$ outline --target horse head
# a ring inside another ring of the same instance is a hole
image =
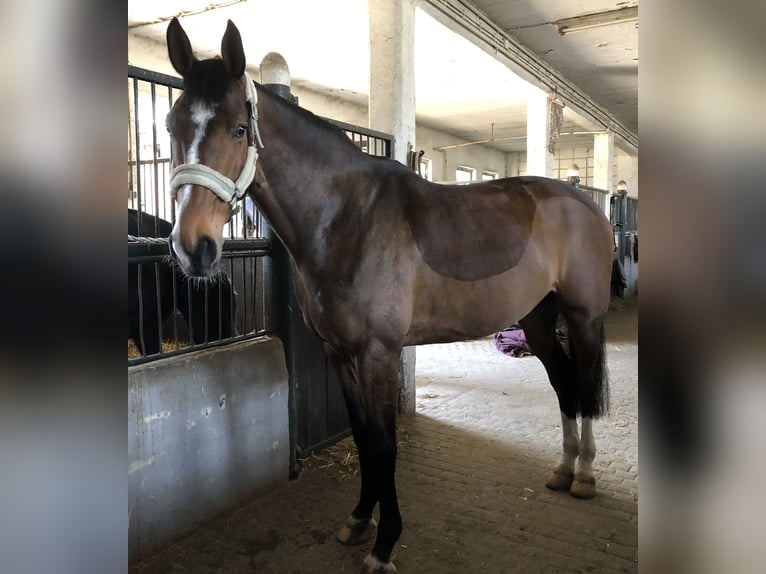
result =
[[[230,20],[222,40],[220,58],[199,60],[194,56],[189,39],[175,17],[167,28],[167,41],[169,57],[174,69],[183,77],[184,91],[168,114],[166,124],[171,137],[172,167],[170,187],[177,203],[175,224],[170,238],[171,251],[182,269],[188,276],[209,277],[217,274],[220,264],[224,226],[231,216],[237,201],[242,198],[253,180],[257,155],[257,92],[245,69],[245,57],[240,33]]]

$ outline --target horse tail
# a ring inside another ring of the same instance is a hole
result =
[[[580,373],[575,356],[576,352],[571,333],[569,337],[568,370],[577,382],[577,414],[584,417],[599,418],[609,413],[609,376],[606,362],[605,335],[604,325],[602,320],[597,332],[597,336],[590,351],[594,356],[586,373]]]
[[[594,365],[592,378],[594,386],[593,390],[595,405],[594,403],[593,417],[598,418],[608,414],[609,410],[609,375],[606,361],[605,338],[605,331],[603,322],[602,320],[599,330],[599,339],[597,356]]]

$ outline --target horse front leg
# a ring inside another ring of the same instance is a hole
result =
[[[352,398],[351,404],[361,406],[361,425],[354,433],[360,453],[360,461],[363,485],[359,504],[352,515],[352,524],[341,531],[342,536],[347,529],[353,533],[357,520],[371,520],[371,511],[375,500],[380,504],[380,521],[374,546],[364,562],[361,570],[361,574],[383,574],[397,571],[390,559],[393,548],[402,531],[402,523],[398,505],[395,481],[395,472],[397,448],[396,441],[396,423],[398,388],[398,368],[401,348],[392,348],[376,340],[371,340],[364,351],[355,356],[356,370],[356,390],[349,393]]]
[[[356,359],[347,355],[335,354],[329,346],[325,345],[326,354],[332,359],[342,388],[355,444],[358,452],[361,482],[361,489],[358,503],[345,522],[338,535],[339,542],[348,545],[355,545],[367,542],[375,531],[377,524],[372,516],[372,512],[377,501],[376,489],[373,484],[375,477],[371,472],[371,467],[369,463],[369,451],[363,404],[356,366]]]

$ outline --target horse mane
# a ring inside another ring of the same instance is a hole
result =
[[[361,154],[366,155],[346,134],[343,130],[334,124],[308,110],[278,96],[270,91],[261,84],[256,82],[257,86],[262,88],[269,99],[275,103],[275,105],[289,109],[293,113],[298,115],[301,120],[321,130],[321,135],[323,138],[329,135],[336,139],[339,144],[346,147],[349,151],[352,150]],[[327,142],[323,139],[321,148],[325,146]],[[302,133],[306,133],[304,129]]]

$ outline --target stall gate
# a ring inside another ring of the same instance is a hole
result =
[[[248,198],[225,232],[224,264],[230,284],[195,292],[189,282],[182,279],[168,258],[167,243],[150,239],[163,236],[153,216],[173,223],[175,216],[175,205],[168,195],[170,155],[170,139],[164,127],[165,116],[182,92],[182,81],[177,78],[130,66],[128,72],[129,108],[128,208],[148,215],[138,218],[136,233],[129,234],[128,247],[129,276],[132,282],[129,301],[138,311],[138,337],[143,344],[129,350],[128,365],[135,365],[167,357],[272,334],[283,341],[290,381],[291,468],[295,468],[294,460],[350,434],[345,404],[333,367],[326,360],[321,340],[305,326],[292,287],[289,259],[284,248],[268,227],[253,203]],[[334,121],[364,152],[392,158],[392,136]],[[164,341],[160,350],[147,351],[150,330]],[[164,321],[160,309],[166,308],[164,295],[174,310]],[[163,272],[172,279],[166,286],[159,279]],[[152,312],[158,315],[154,321],[146,321]],[[205,326],[191,330],[194,322]],[[231,324],[231,334],[221,327]],[[220,293],[229,288],[228,298]]]
[[[621,193],[611,197],[610,201],[611,205],[610,218],[614,231],[615,243],[615,258],[622,264],[627,284],[625,295],[632,295],[637,293],[638,287],[638,200]]]

